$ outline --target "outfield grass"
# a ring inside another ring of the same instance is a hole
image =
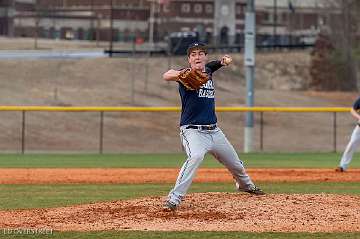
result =
[[[13,239],[24,238],[44,239],[46,238],[57,239],[61,238],[72,239],[112,239],[159,239],[163,238],[184,239],[204,239],[202,238],[211,239],[266,239],[270,238],[275,239],[351,239],[360,238],[360,233],[256,233],[234,232],[148,232],[126,231],[119,232],[113,231],[108,231],[104,232],[54,232],[50,235],[0,235],[0,238],[15,238]]]
[[[71,205],[88,203],[131,199],[149,196],[165,196],[173,186],[172,184],[102,184],[70,184],[68,185],[0,185],[0,209],[40,208],[66,206]],[[297,193],[301,194],[305,193],[309,194],[322,193],[337,194],[360,195],[360,186],[358,182],[351,183],[349,182],[344,183],[340,182],[312,182],[270,183],[266,183],[258,184],[262,189],[268,193],[283,193],[292,194]],[[190,187],[190,192],[235,192],[234,184],[230,183],[195,183]]]
[[[109,154],[101,155],[97,154],[85,155],[81,154],[69,155],[53,154],[55,155],[43,154],[27,154],[23,155],[15,154],[0,154],[0,167],[3,168],[89,168],[163,168],[180,167],[185,159],[185,154]],[[249,154],[240,154],[240,158],[244,161],[246,167],[289,168],[333,168],[337,166],[341,155],[338,153],[253,153]],[[207,156],[201,166],[202,167],[210,168],[223,167],[211,156]],[[360,153],[354,156],[354,158],[350,166],[352,168],[360,168]]]

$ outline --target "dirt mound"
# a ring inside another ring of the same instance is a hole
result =
[[[89,168],[63,169],[45,168],[37,169],[0,169],[0,184],[41,184],[86,183],[171,183],[175,182],[179,169],[177,168],[152,168],[148,169],[136,168],[129,168],[87,169]],[[309,181],[324,182],[360,182],[360,169],[352,169],[344,173],[335,172],[334,169],[272,169],[260,168],[256,169],[252,168],[247,171],[254,181],[289,182]],[[224,168],[216,168],[212,169],[206,168],[202,168],[198,170],[195,182],[234,182],[231,174]]]
[[[269,231],[274,232],[329,232],[360,231],[360,215],[359,196],[332,195],[322,194],[294,195],[279,194],[260,196],[256,196],[240,193],[197,193],[188,195],[178,211],[171,213],[161,210],[165,197],[153,197],[134,200],[92,204],[57,208],[8,211],[0,211],[0,215],[3,219],[0,223],[0,228],[48,228],[61,231],[123,230],[127,230],[194,231],[238,231],[261,232]]]

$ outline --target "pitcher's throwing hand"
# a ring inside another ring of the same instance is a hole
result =
[[[189,64],[189,68],[194,71],[199,71],[207,75],[207,81],[198,88],[189,89],[182,81],[181,76],[183,70],[170,69],[162,75],[165,81],[175,81],[179,83],[179,92],[182,104],[182,108],[180,122],[180,135],[183,148],[187,155],[187,159],[180,170],[175,186],[170,192],[167,200],[164,206],[164,210],[169,211],[175,211],[178,207],[185,196],[200,165],[206,153],[210,153],[221,163],[227,167],[234,179],[237,190],[256,195],[263,195],[264,193],[261,189],[255,186],[246,171],[235,150],[217,124],[217,118],[215,112],[215,91],[212,74],[223,66],[227,66],[232,62],[232,58],[226,55],[217,60],[208,62],[207,47],[201,43],[192,43],[187,50],[187,59]]]

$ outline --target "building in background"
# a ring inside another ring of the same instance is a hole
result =
[[[3,35],[12,36],[13,34],[14,25],[13,27],[14,12],[14,5],[13,7],[14,1],[10,0],[0,0],[0,35]]]
[[[200,39],[211,44],[222,44],[227,45],[242,43],[243,37],[246,0],[119,0],[0,0],[0,35],[23,37],[32,37],[37,36],[42,38],[78,40],[108,40],[112,37],[113,41],[148,41],[151,30],[153,42],[164,41],[170,32],[196,31]],[[317,33],[321,24],[327,23],[320,15],[320,0],[256,0],[256,9],[258,44],[269,44],[273,43],[286,44],[302,40],[311,42],[311,37]]]

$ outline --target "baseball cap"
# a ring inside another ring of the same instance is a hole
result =
[[[192,51],[197,49],[198,50],[202,50],[206,53],[204,54],[207,54],[207,48],[205,44],[200,42],[195,42],[191,44],[190,44],[187,49],[187,56],[189,56]]]

